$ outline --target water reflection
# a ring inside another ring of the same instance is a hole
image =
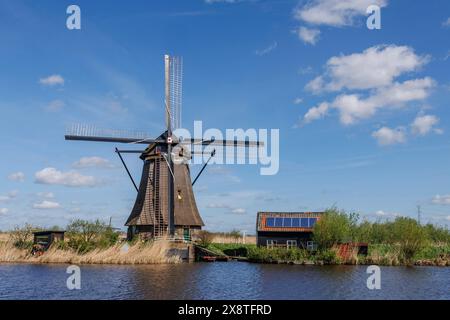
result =
[[[105,265],[89,266],[81,266],[82,290],[69,291],[66,286],[66,265],[0,265],[0,299],[233,299],[237,300],[248,299],[450,299],[450,268],[428,267],[381,267],[382,290],[368,290],[366,286],[367,275],[365,266],[308,266],[264,265],[235,262],[226,263],[204,263],[169,265],[125,266],[109,266]]]

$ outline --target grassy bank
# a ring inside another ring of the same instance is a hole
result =
[[[85,253],[81,253],[69,248],[61,249],[56,245],[52,247],[44,254],[40,256],[32,256],[29,249],[18,249],[11,241],[0,242],[0,263],[56,263],[79,264],[151,264],[178,263],[182,261],[180,256],[169,254],[169,248],[168,243],[161,241],[150,243],[137,243],[132,245],[124,244],[116,244],[110,247],[101,249],[94,249]]]
[[[434,245],[425,247],[418,252],[411,260],[405,260],[402,256],[400,245],[369,245],[368,256],[358,255],[356,251],[346,259],[343,260],[338,257],[336,248],[321,250],[314,252],[296,248],[289,249],[283,248],[275,248],[257,247],[256,245],[234,244],[225,244],[211,243],[207,248],[218,253],[222,253],[229,256],[246,258],[249,262],[262,263],[320,265],[336,265],[340,264],[355,265],[380,265],[387,266],[410,265],[439,266],[450,266],[450,245]]]

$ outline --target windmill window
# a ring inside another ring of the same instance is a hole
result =
[[[177,198],[178,200],[182,200],[182,195],[181,190],[178,190],[177,193]]]

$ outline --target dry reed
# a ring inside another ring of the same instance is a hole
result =
[[[57,263],[80,264],[154,264],[177,263],[183,261],[179,255],[174,255],[169,253],[170,246],[168,242],[160,241],[145,244],[139,243],[132,245],[124,244],[120,244],[104,249],[96,249],[85,254],[79,254],[71,250],[63,250],[55,248],[51,248],[41,256],[37,257],[30,254],[29,250],[23,250],[15,248],[13,244],[9,242],[0,242],[0,262],[13,263]]]

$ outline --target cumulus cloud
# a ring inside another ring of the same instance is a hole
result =
[[[325,116],[328,111],[329,107],[329,104],[325,102],[319,105],[308,110],[308,111],[304,116],[303,122],[306,123],[319,119]]]
[[[43,78],[42,77],[39,81],[39,83],[45,86],[49,86],[64,85],[65,81],[63,77],[60,75],[56,74]]]
[[[400,82],[394,80],[405,74],[418,70],[429,61],[429,57],[416,55],[412,48],[404,46],[373,46],[360,53],[331,57],[326,64],[326,71],[321,75],[315,78],[306,85],[305,89],[316,94],[324,92],[354,91],[339,95],[330,103],[322,104],[321,110],[316,107],[311,108],[304,116],[305,123],[322,118],[330,108],[336,109],[339,113],[341,124],[350,125],[360,120],[369,118],[375,115],[377,111],[383,108],[397,108],[405,106],[410,102],[425,100],[429,95],[431,90],[435,85],[435,81],[429,77],[407,80]]]
[[[299,37],[304,43],[314,45],[316,44],[319,38],[320,34],[320,30],[311,28],[307,28],[302,26],[298,30],[298,35]]]
[[[22,172],[13,172],[15,173],[11,173],[8,177],[8,179],[12,181],[23,182],[25,179],[25,174]]]
[[[59,185],[71,187],[92,187],[100,184],[99,180],[92,176],[86,176],[74,171],[63,172],[58,170],[54,168],[49,167],[35,173],[35,182],[41,184]]]
[[[432,202],[433,204],[446,205],[450,205],[450,194],[448,195],[437,195],[433,197]]]
[[[377,140],[379,145],[384,146],[396,144],[401,143],[405,143],[406,139],[405,129],[400,127],[395,129],[392,129],[387,127],[383,127],[378,130],[372,133],[372,137],[373,137]]]
[[[0,195],[0,202],[7,202],[17,197],[18,193],[18,191],[16,190],[14,190],[7,193],[8,194]]]
[[[433,115],[420,115],[415,118],[415,119],[411,125],[411,129],[413,133],[414,134],[423,136],[433,131],[438,134],[442,133],[441,129],[437,129],[433,127],[439,122],[439,118]]]
[[[356,53],[348,55],[334,56],[327,61],[325,74],[313,80],[312,84],[308,84],[306,88],[316,89],[314,91],[338,91],[344,89],[354,89],[358,90],[380,88],[388,86],[392,84],[395,78],[407,72],[411,72],[417,70],[429,61],[429,57],[416,55],[412,48],[405,46],[399,46],[392,45],[388,46],[374,46],[367,49],[360,53]],[[323,81],[326,77],[329,81]]]
[[[7,208],[0,208],[0,215],[3,215],[8,213],[9,211],[9,209]]]
[[[61,207],[59,203],[51,201],[45,200],[44,201],[37,203],[33,204],[33,208],[36,209],[57,209]]]
[[[113,166],[109,161],[109,160],[99,157],[95,156],[91,157],[83,157],[71,165],[75,168],[86,168],[91,167],[108,168],[112,168]]]
[[[323,25],[336,27],[349,26],[354,25],[358,17],[366,16],[366,10],[371,5],[378,5],[379,7],[383,7],[387,6],[388,2],[387,0],[312,0],[294,10],[294,15],[296,19],[313,25]]]

